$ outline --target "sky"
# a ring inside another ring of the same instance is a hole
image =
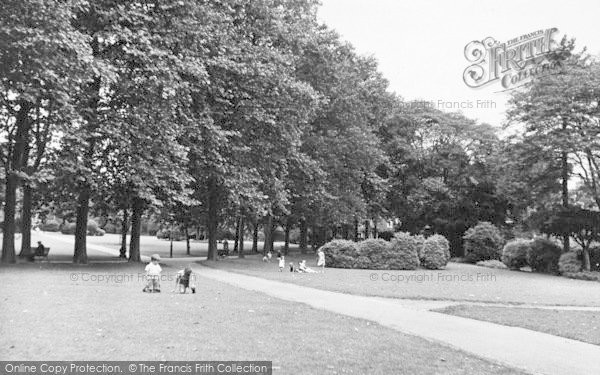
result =
[[[463,72],[471,64],[464,56],[465,46],[472,41],[491,37],[503,43],[526,34],[555,27],[559,31],[553,36],[557,42],[565,35],[576,38],[577,50],[585,46],[591,54],[600,55],[600,0],[581,0],[577,1],[539,0],[516,1],[462,0],[445,1],[441,0],[322,0],[322,5],[318,14],[320,20],[338,32],[343,39],[351,43],[360,54],[374,56],[379,62],[380,70],[390,83],[390,89],[407,100],[426,100],[441,110],[454,111],[459,110],[469,117],[499,127],[504,123],[506,104],[508,94],[498,82],[479,88],[468,87],[463,80]]]

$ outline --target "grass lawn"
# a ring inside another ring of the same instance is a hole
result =
[[[260,256],[253,255],[244,259],[230,259],[214,262],[203,262],[208,266],[239,273],[321,289],[361,295],[400,298],[490,302],[517,304],[570,305],[585,306],[600,306],[600,289],[597,282],[574,280],[556,276],[489,268],[457,263],[449,263],[446,270],[436,271],[421,269],[413,271],[387,271],[355,270],[327,268],[324,274],[302,274],[286,272],[278,273],[275,259],[270,263],[263,263]],[[316,258],[314,254],[302,254],[295,253],[286,258],[286,263],[295,262],[305,258],[309,266],[315,268]]]
[[[314,309],[304,305],[275,299],[200,277],[199,293],[182,295],[170,293],[171,282],[163,282],[163,293],[149,294],[142,293],[143,281],[137,277],[144,265],[101,263],[84,266],[65,264],[24,264],[0,267],[0,355],[3,360],[273,360],[275,373],[300,374],[517,374],[521,372],[482,360],[453,349],[364,321]],[[175,268],[164,267],[164,276],[174,275]],[[93,281],[92,278],[111,276],[109,280]]]
[[[528,308],[513,308],[458,305],[435,311],[452,315],[496,323],[504,325],[524,328],[582,341],[600,346],[600,312],[588,311],[577,311],[555,310]]]

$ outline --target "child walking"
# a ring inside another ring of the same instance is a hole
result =
[[[145,267],[147,283],[145,289],[144,287],[143,292],[150,292],[148,293],[156,292],[160,292],[160,274],[162,270],[159,263],[160,261],[160,257],[157,253],[151,256],[151,262]]]

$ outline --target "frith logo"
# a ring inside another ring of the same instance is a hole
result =
[[[486,38],[480,41],[473,41],[466,45],[464,51],[465,58],[472,64],[466,68],[463,74],[463,80],[469,87],[478,88],[497,81],[501,83],[503,89],[513,89],[530,81],[533,77],[554,74],[562,70],[561,62],[548,59],[549,53],[553,51],[556,43],[553,39],[553,35],[559,29],[552,28],[544,30],[539,30],[502,43],[491,37]]]

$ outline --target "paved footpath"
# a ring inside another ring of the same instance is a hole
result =
[[[322,290],[203,267],[198,275],[245,289],[260,292],[281,299],[306,304],[319,309],[376,322],[399,331],[439,342],[486,359],[535,374],[578,375],[600,374],[600,346],[590,344],[521,328],[506,326],[433,312],[416,308],[412,301],[407,306],[403,300],[360,296]]]

